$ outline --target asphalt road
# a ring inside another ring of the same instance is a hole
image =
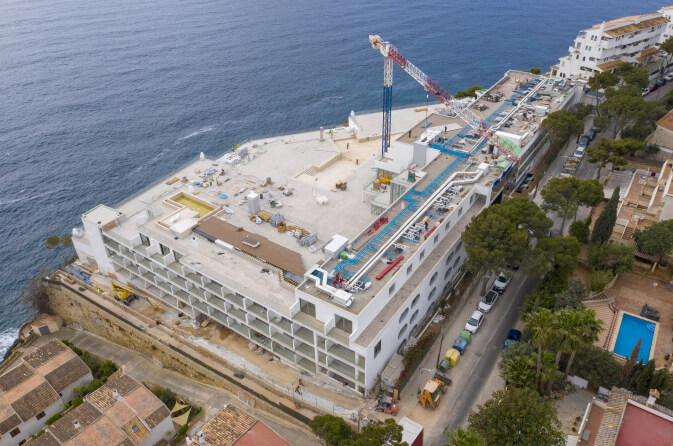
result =
[[[465,423],[469,412],[473,409],[482,385],[497,366],[500,357],[502,346],[510,329],[515,326],[519,317],[518,310],[524,298],[533,289],[536,279],[525,275],[520,270],[513,277],[506,291],[502,294],[492,310],[486,315],[486,319],[479,331],[475,334],[474,339],[466,351],[466,357],[461,357],[458,367],[467,372],[460,377],[453,375],[454,380],[450,396],[451,400],[443,431],[452,430]]]

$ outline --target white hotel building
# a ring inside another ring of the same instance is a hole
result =
[[[671,35],[670,26],[670,18],[673,7],[667,7],[656,13],[626,17],[602,23],[581,31],[575,39],[573,46],[569,47],[569,55],[559,58],[559,64],[551,67],[553,76],[575,79],[589,79],[594,73],[613,70],[623,62],[641,65],[647,64],[659,51],[657,45],[664,40],[666,35]]]
[[[83,228],[74,229],[73,241],[81,261],[194,318],[208,317],[212,322],[225,326],[295,367],[328,376],[363,394],[373,388],[388,360],[422,329],[437,307],[439,301],[461,274],[466,256],[459,236],[471,218],[499,197],[512,169],[508,161],[492,159],[485,144],[460,119],[432,112],[429,117],[409,110],[417,126],[396,130],[398,137],[384,158],[380,157],[380,114],[358,117],[351,114],[349,127],[335,130],[333,138],[314,132],[251,142],[217,160],[200,159],[115,207],[100,205],[82,215]],[[510,72],[489,90],[503,94],[503,102],[476,101],[477,112],[503,128],[503,134],[524,148],[522,159],[528,156],[527,148],[539,140],[537,130],[545,114],[565,105],[572,96],[564,85],[527,73]],[[348,182],[344,191],[336,187],[340,181]]]

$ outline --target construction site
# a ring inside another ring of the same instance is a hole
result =
[[[82,227],[73,230],[73,240],[86,283],[169,329],[173,327],[180,338],[281,388],[290,390],[299,376],[308,377],[318,390],[346,398],[370,396],[378,387],[380,376],[390,359],[415,342],[437,313],[440,301],[463,275],[466,256],[459,237],[473,216],[514,189],[545,153],[539,125],[548,113],[573,104],[582,90],[564,81],[512,70],[475,99],[457,101],[407,60],[390,44],[373,35],[371,45],[384,56],[384,112],[359,115],[351,111],[346,125],[241,143],[215,160],[203,156],[132,197],[112,206],[100,205],[82,215]],[[392,73],[393,61],[440,101],[428,107],[392,110]],[[314,398],[317,406],[329,404],[329,395]],[[283,367],[269,370],[269,359]]]

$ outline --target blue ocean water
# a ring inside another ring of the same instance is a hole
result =
[[[197,156],[201,151],[215,157],[234,144],[250,138],[309,129],[342,122],[349,112],[380,109],[383,58],[369,46],[368,34],[376,33],[393,42],[405,55],[450,92],[476,84],[488,87],[510,68],[548,67],[566,52],[578,30],[615,17],[655,11],[662,5],[655,0],[533,1],[502,2],[475,0],[468,2],[414,1],[378,2],[370,1],[312,2],[307,0],[234,2],[229,0],[116,0],[3,0],[0,4],[0,286],[0,353],[10,344],[29,311],[17,299],[22,288],[43,266],[58,262],[58,254],[43,248],[47,235],[68,233],[79,221],[79,215],[99,203],[114,204]],[[425,102],[425,92],[400,70],[395,71],[393,105],[406,106]]]

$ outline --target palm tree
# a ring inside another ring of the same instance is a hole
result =
[[[519,356],[511,358],[504,363],[501,375],[508,385],[519,388],[528,388],[533,389],[535,378],[536,359],[534,354],[529,356]]]
[[[553,313],[548,308],[543,308],[538,311],[527,314],[524,319],[525,327],[532,333],[531,342],[538,347],[536,374],[536,389],[539,384],[539,376],[542,366],[542,348],[548,346],[553,338],[554,318]]]
[[[542,367],[537,376],[540,386],[538,390],[540,394],[547,394],[551,393],[552,385],[557,376],[557,368],[554,362],[554,356],[552,352],[548,351],[544,351],[542,357]]]
[[[555,314],[555,335],[557,336],[556,347],[556,355],[555,362],[557,369],[559,364],[562,353],[571,353],[573,349],[573,346],[580,342],[578,338],[578,327],[580,322],[580,318],[577,312],[571,309],[565,309]]]
[[[458,427],[455,431],[451,431],[446,433],[447,437],[449,438],[449,442],[444,446],[485,446],[486,444],[485,440],[481,436],[476,433],[461,427]]]
[[[572,337],[571,355],[568,361],[564,374],[564,380],[567,379],[573,361],[577,350],[580,348],[594,344],[598,339],[598,335],[603,329],[604,322],[595,318],[595,311],[592,309],[578,309],[573,311],[577,312],[578,324],[576,327],[576,335]]]

